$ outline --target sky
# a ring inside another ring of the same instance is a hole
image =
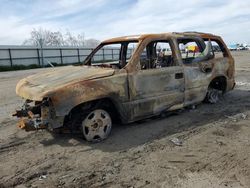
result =
[[[36,29],[41,28],[53,31],[61,31],[62,33],[69,31],[74,34],[84,34],[85,38],[94,38],[100,40],[120,36],[136,34],[191,31],[197,31],[213,33],[222,36],[227,44],[242,43],[246,43],[250,44],[250,0],[188,0],[184,1],[176,0],[0,0],[0,45],[18,45],[28,38],[32,29]]]

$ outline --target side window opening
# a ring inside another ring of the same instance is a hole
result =
[[[202,53],[204,49],[201,46],[198,42],[193,39],[179,39],[178,42],[179,47],[181,54],[183,63],[186,64],[190,64],[194,62],[196,58],[197,59],[199,58],[203,55]]]
[[[154,42],[149,43],[143,51],[140,56],[140,61],[141,69],[158,69],[160,68],[174,66],[175,64],[173,60],[173,56],[169,41],[152,41]]]

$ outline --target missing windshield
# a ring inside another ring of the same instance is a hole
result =
[[[138,42],[139,41],[127,41],[123,42],[120,42],[104,44],[99,45],[96,49],[94,49],[92,53],[87,57],[85,62],[84,64],[96,66],[108,67],[116,69],[120,69],[124,67],[128,63],[134,52],[137,46]]]

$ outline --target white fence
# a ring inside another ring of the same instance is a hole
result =
[[[84,61],[86,57],[90,54],[93,49],[91,48],[64,47],[48,47],[41,49],[41,48],[22,46],[0,46],[0,66],[28,65],[35,64],[40,66],[48,64],[48,62],[60,64],[66,64],[79,63]],[[103,49],[96,55],[100,57],[95,59],[102,60],[113,59],[119,57],[119,49]]]

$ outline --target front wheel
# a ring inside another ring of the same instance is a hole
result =
[[[82,128],[83,134],[86,140],[92,142],[98,142],[107,138],[109,135],[111,131],[112,126],[112,122],[110,114],[106,111],[102,109],[94,109],[96,110],[92,110],[85,118],[82,122]]]

